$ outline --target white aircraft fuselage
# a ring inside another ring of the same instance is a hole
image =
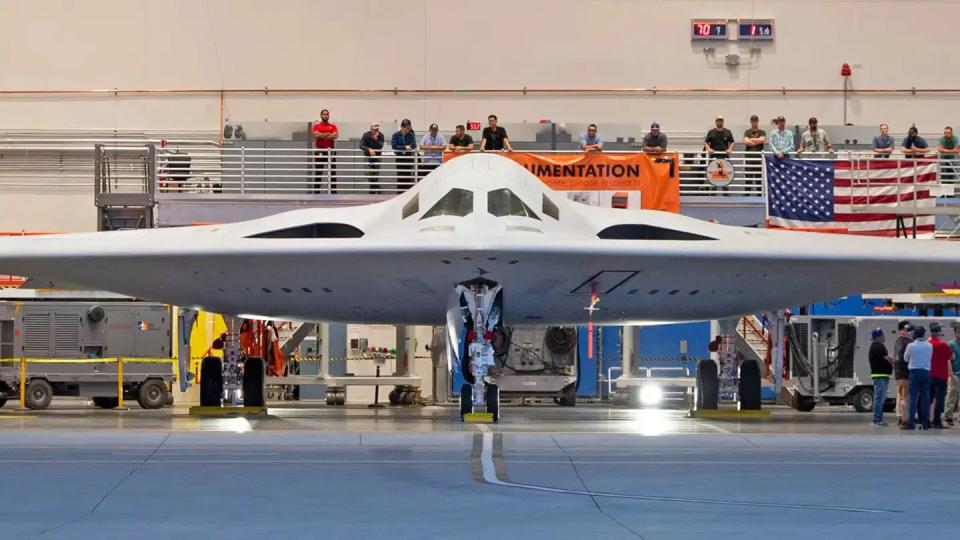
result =
[[[960,264],[960,248],[950,243],[789,232],[718,225],[668,213],[592,207],[569,200],[509,159],[493,154],[470,154],[447,162],[409,191],[387,201],[366,206],[298,210],[251,221],[210,226],[0,239],[0,272],[62,282],[231,315],[277,319],[430,325],[443,325],[457,284],[479,277],[503,285],[505,324],[578,324],[587,320],[592,290],[601,296],[591,319],[598,324],[612,324],[713,319],[808,303],[866,291],[897,287],[908,290],[956,278]]]

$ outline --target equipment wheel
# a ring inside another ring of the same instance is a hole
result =
[[[161,408],[167,403],[168,397],[168,391],[166,385],[160,379],[149,379],[141,384],[137,392],[137,401],[143,409],[157,409]]]
[[[401,396],[401,391],[397,388],[395,388],[389,392],[388,396],[388,400],[391,405],[396,405],[400,404]]]
[[[116,408],[119,404],[118,398],[114,397],[93,397],[92,401],[94,405],[100,408],[107,409],[111,409]]]
[[[794,399],[795,403],[795,407],[797,411],[804,412],[810,412],[814,410],[816,403],[812,397],[806,396],[795,395]]]
[[[210,356],[203,359],[201,365],[200,396],[200,405],[206,407],[220,407],[223,393],[223,382],[222,361],[219,357]]]
[[[762,405],[761,402],[761,373],[759,363],[753,360],[746,360],[741,363],[739,370],[738,396],[739,400],[738,407],[739,410],[760,410]]]
[[[245,407],[263,407],[266,405],[265,394],[265,363],[263,359],[258,357],[247,357],[244,363],[244,367],[242,384],[243,392],[243,403]]]
[[[497,385],[493,384],[486,384],[485,389],[486,408],[488,413],[492,414],[494,422],[498,422],[500,418],[499,411],[499,389]]]
[[[560,406],[567,407],[576,407],[576,387],[574,383],[565,387],[561,390],[559,398],[557,402]]]
[[[25,399],[25,403],[28,408],[35,410],[42,410],[48,408],[52,399],[53,393],[51,385],[45,379],[32,379],[27,385]]]
[[[460,401],[460,415],[462,422],[465,418],[465,415],[473,412],[472,393],[473,389],[471,385],[465,384],[461,386]]]
[[[873,407],[874,393],[871,388],[862,388],[852,397],[852,405],[857,412],[864,413],[872,412]]]
[[[697,410],[718,409],[719,403],[719,381],[717,364],[712,360],[699,360],[697,367],[695,385],[695,407]]]

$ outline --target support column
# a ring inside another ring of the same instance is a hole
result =
[[[772,337],[772,357],[774,374],[775,394],[779,399],[783,384],[784,358],[784,345],[786,316],[784,311],[780,310],[774,312],[771,331]]]
[[[622,328],[621,341],[621,352],[622,356],[621,369],[621,377],[633,377],[634,369],[637,359],[637,351],[639,347],[639,335],[640,327],[636,326],[625,326]]]
[[[409,376],[412,370],[411,368],[416,351],[415,326],[396,326],[396,347],[397,355],[394,373],[394,376]]]

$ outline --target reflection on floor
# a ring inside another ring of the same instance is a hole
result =
[[[953,512],[960,502],[953,473],[960,464],[960,429],[911,433],[869,426],[869,416],[838,409],[803,414],[778,408],[770,421],[745,422],[691,420],[676,411],[636,411],[601,408],[510,407],[497,425],[462,425],[454,409],[274,408],[266,418],[192,418],[184,409],[118,412],[63,406],[49,411],[23,414],[0,409],[0,502],[5,538],[169,537],[296,538],[332,535],[349,538],[388,534],[402,538],[577,537],[630,538],[720,538],[771,535],[781,538],[878,537],[956,530]]]

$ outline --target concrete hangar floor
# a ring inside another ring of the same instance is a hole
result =
[[[195,418],[183,407],[161,410],[100,411],[66,403],[46,411],[21,414],[5,409],[0,417],[0,506],[5,538],[235,538],[479,538],[731,538],[744,536],[790,538],[890,538],[919,532],[953,536],[960,497],[954,475],[960,462],[960,429],[907,433],[892,428],[871,428],[868,416],[837,408],[805,414],[776,408],[768,421],[728,421],[689,419],[677,411],[611,409],[589,406],[567,409],[540,406],[507,408],[499,425],[461,424],[455,408],[390,409],[344,408],[276,408],[259,418]]]

